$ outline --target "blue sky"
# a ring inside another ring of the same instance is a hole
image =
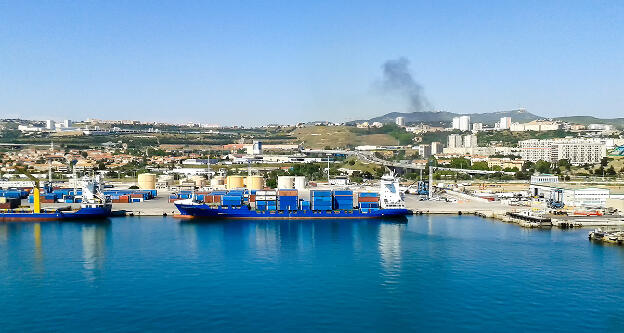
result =
[[[624,116],[624,4],[620,1],[331,1],[35,1],[0,1],[0,118],[15,116],[40,119],[88,118],[129,119],[250,125],[318,120],[340,121],[367,118],[389,112],[408,110],[407,100],[378,90],[384,61],[404,57],[409,59],[414,78],[424,87],[424,92],[434,109],[460,113],[487,112],[523,107],[542,116],[589,115],[608,117]]]

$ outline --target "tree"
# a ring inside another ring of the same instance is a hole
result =
[[[551,164],[548,162],[542,160],[538,160],[535,164],[535,170],[540,173],[546,174],[551,172]]]
[[[485,161],[480,161],[472,164],[472,169],[477,170],[489,170],[488,163]],[[499,166],[499,170],[500,172],[500,168]]]
[[[616,174],[616,172],[613,166],[611,166],[605,170],[606,175],[611,176],[615,176]]]
[[[558,166],[560,167],[569,169],[571,167],[571,163],[566,159],[562,159],[558,161]]]
[[[462,157],[460,158],[455,158],[451,160],[450,165],[451,168],[470,168],[471,164],[470,160]]]

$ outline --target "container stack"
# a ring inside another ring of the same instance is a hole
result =
[[[332,192],[329,190],[312,190],[311,193],[312,210],[332,210]]]
[[[258,190],[255,195],[256,207],[259,210],[277,210],[277,195],[276,191],[270,190]]]
[[[353,191],[349,190],[334,190],[333,197],[333,205],[334,209],[347,210],[353,210]]]
[[[298,210],[298,191],[293,189],[279,189],[279,210],[287,211],[288,210]]]
[[[0,209],[12,209],[17,208],[20,204],[21,199],[17,198],[6,197],[2,196],[1,198],[0,196]]]
[[[233,194],[229,193],[226,195],[222,196],[222,205],[225,206],[231,206],[229,207],[236,206],[242,206],[243,201],[243,197],[242,194],[235,193]]]
[[[301,200],[300,203],[300,209],[305,211],[306,210],[310,210],[311,208],[311,206],[310,201],[306,200]]]
[[[371,192],[361,192],[358,196],[358,204],[360,209],[370,210],[371,209],[379,209],[379,193]]]

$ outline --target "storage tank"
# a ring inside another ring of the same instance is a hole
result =
[[[305,176],[295,176],[294,179],[294,189],[300,190],[304,190],[306,187],[306,180]]]
[[[164,183],[168,185],[172,185],[174,180],[174,177],[171,175],[162,175],[158,177],[158,182],[160,182]]]
[[[156,187],[156,175],[151,173],[144,173],[138,175],[138,185],[140,189],[155,189]]]
[[[292,176],[278,176],[277,188],[280,189],[294,189],[294,177]]]
[[[227,179],[227,189],[231,189],[242,188],[244,187],[244,177],[242,176],[228,176]]]
[[[262,176],[254,175],[255,176],[250,176],[246,178],[246,187],[249,189],[255,190],[259,190],[263,189],[264,185],[264,179]]]
[[[212,178],[210,182],[211,188],[216,189],[225,189],[225,186],[226,178],[222,176],[217,176],[213,178]]]
[[[207,184],[207,180],[202,176],[196,175],[197,176],[192,176],[190,179],[194,182],[197,187],[203,187]]]

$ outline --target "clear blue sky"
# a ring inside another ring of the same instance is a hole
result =
[[[522,107],[542,116],[591,115],[606,117],[624,116],[624,1],[378,1],[274,1],[163,1],[0,1],[0,118],[15,116],[41,119],[86,118],[162,120],[246,125],[317,120],[341,121],[366,118],[394,111],[407,111],[406,101],[397,96],[380,93],[375,84],[382,76],[381,64],[390,59],[409,58],[414,76],[435,108],[458,113],[485,112]]]

